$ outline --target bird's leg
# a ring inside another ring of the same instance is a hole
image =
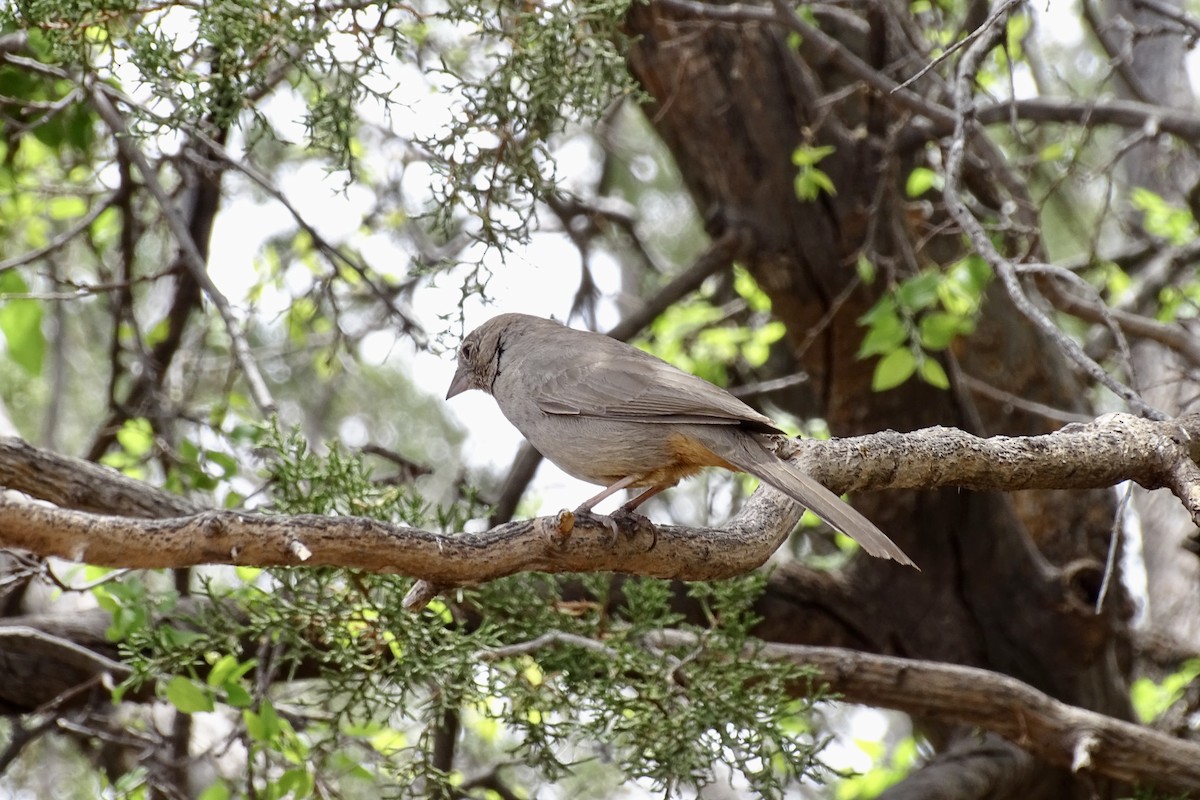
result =
[[[629,501],[620,507],[619,512],[632,513],[647,500],[667,489],[669,485],[660,485],[658,486],[653,486]]]
[[[616,492],[628,487],[639,478],[635,475],[629,475],[617,481],[593,497],[585,501],[576,510],[577,512],[591,512],[594,506]]]
[[[660,486],[650,488],[622,506],[613,515],[596,515],[613,534],[612,544],[615,546],[620,530],[618,517],[632,517],[635,523],[647,523],[645,519],[634,513],[633,509],[650,497],[662,491],[667,486]],[[592,514],[592,507],[613,494],[637,482],[641,476],[633,475],[622,478],[595,496],[586,501],[576,510],[576,514],[586,513]],[[654,530],[654,543],[657,543],[657,531]]]
[[[622,505],[612,516],[617,517],[631,517],[635,525],[648,524],[653,534],[652,542],[647,552],[656,546],[658,537],[657,528],[650,524],[646,517],[637,513],[636,509],[646,501],[670,487],[670,483],[651,487]]]

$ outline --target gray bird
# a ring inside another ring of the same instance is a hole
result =
[[[499,315],[468,334],[459,348],[457,369],[446,396],[447,400],[471,388],[492,394],[504,415],[536,449],[570,475],[607,488],[579,506],[584,512],[620,489],[645,486],[647,490],[624,505],[621,510],[631,512],[649,498],[710,465],[751,474],[783,492],[859,543],[868,554],[915,566],[909,557],[871,522],[811,477],[777,456],[771,448],[771,436],[783,433],[773,422],[721,388],[634,347],[602,334],[576,330],[543,318],[511,313]]]

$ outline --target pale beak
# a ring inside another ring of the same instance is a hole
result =
[[[448,400],[457,395],[470,388],[470,376],[461,362],[458,366],[448,390],[445,399]]]

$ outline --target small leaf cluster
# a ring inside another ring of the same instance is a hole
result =
[[[797,174],[794,180],[794,187],[797,197],[804,201],[814,201],[823,194],[831,196],[836,195],[836,188],[831,177],[816,166],[820,161],[837,151],[834,146],[815,146],[805,145],[794,149],[791,162],[797,167]]]
[[[324,453],[317,453],[297,429],[285,430],[275,420],[259,429],[255,440],[256,452],[263,460],[263,469],[270,491],[269,509],[275,513],[294,514],[304,513],[366,517],[392,523],[417,526],[432,523],[441,530],[460,530],[467,520],[481,516],[486,509],[473,488],[467,487],[459,503],[447,505],[431,504],[413,485],[377,480],[361,453],[350,452],[336,441],[328,443]]]
[[[1197,222],[1189,209],[1171,204],[1163,197],[1144,187],[1136,187],[1130,193],[1130,204],[1143,214],[1142,224],[1151,235],[1158,236],[1176,246],[1185,245],[1195,240],[1200,233]]]
[[[1200,659],[1189,659],[1175,672],[1168,675],[1161,681],[1155,681],[1148,677],[1141,677],[1134,680],[1131,686],[1131,700],[1135,714],[1143,724],[1151,724],[1168,712],[1171,708],[1183,698],[1185,692],[1200,676]]]
[[[974,321],[991,275],[990,268],[977,256],[969,256],[945,271],[927,270],[899,282],[859,319],[859,324],[867,329],[858,353],[860,359],[879,355],[872,381],[873,391],[884,391],[899,386],[915,374],[928,383],[943,390],[949,387],[949,379],[935,354],[948,348],[958,337],[968,335],[974,330]]]
[[[723,386],[730,383],[729,367],[739,361],[751,368],[763,367],[769,356],[771,347],[786,334],[786,326],[781,321],[770,318],[771,302],[746,269],[736,265],[732,287],[736,300],[718,305],[712,292],[708,291],[686,302],[676,303],[664,311],[652,324],[649,339],[637,343],[644,349],[684,370]]]

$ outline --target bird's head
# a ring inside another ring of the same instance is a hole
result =
[[[457,368],[446,395],[447,400],[469,389],[480,389],[491,394],[494,381],[499,372],[499,361],[503,348],[504,336],[513,315],[501,315],[480,326],[466,336],[459,347],[457,358]]]

